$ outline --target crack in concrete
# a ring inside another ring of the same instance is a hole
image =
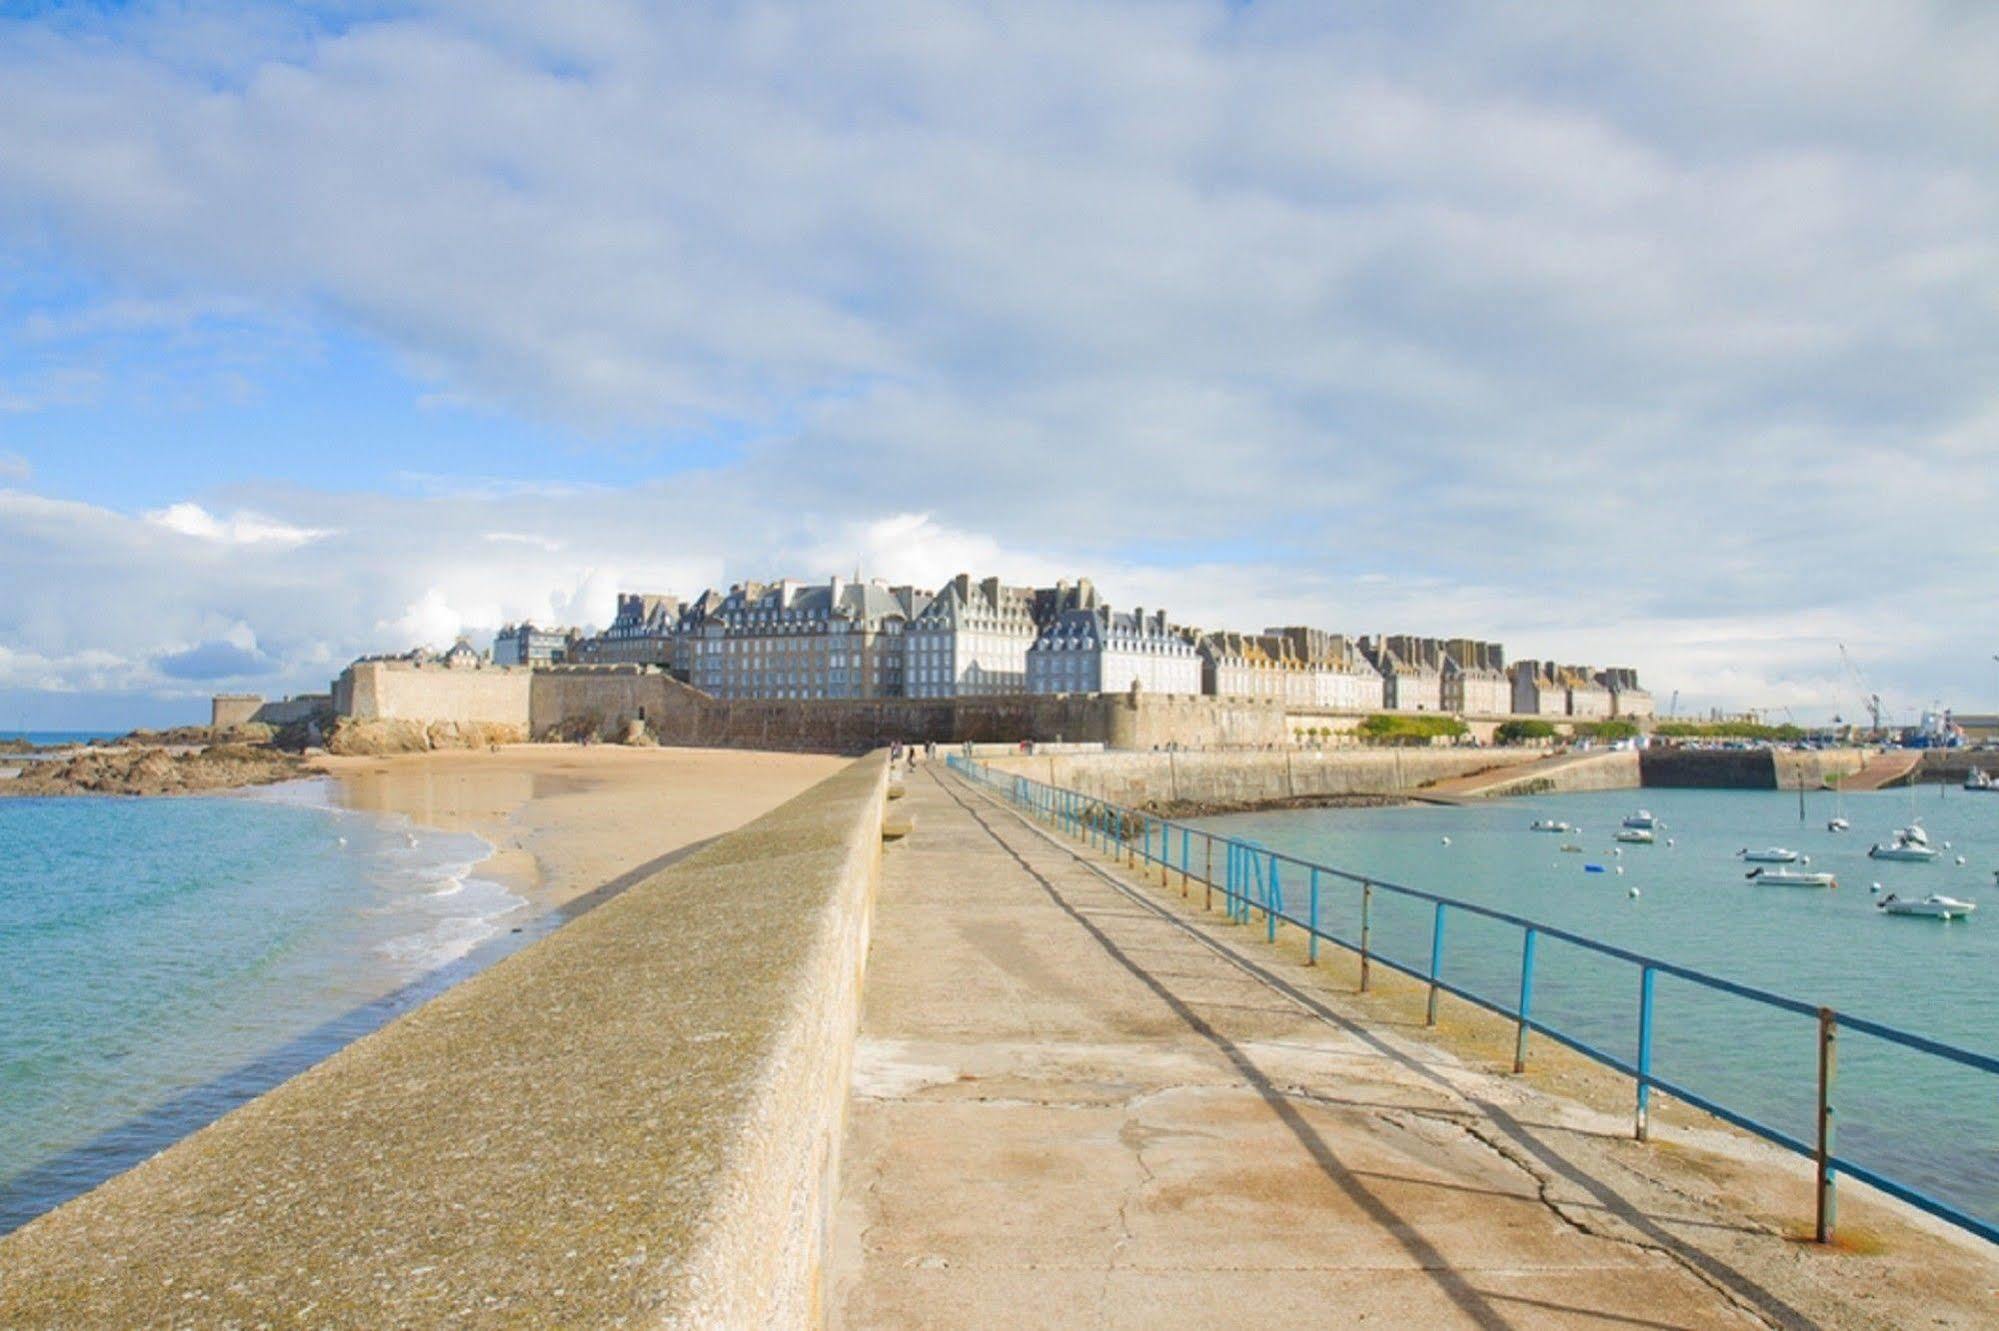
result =
[[[1551,1172],[1537,1168],[1529,1157],[1485,1127],[1478,1117],[1410,1111],[1399,1111],[1454,1127],[1527,1177],[1535,1186],[1537,1199],[1552,1216],[1576,1232],[1593,1240],[1622,1245],[1666,1260],[1712,1290],[1738,1311],[1773,1331],[1786,1331],[1785,1324],[1772,1318],[1766,1311],[1743,1297],[1670,1246],[1595,1224],[1588,1218],[1575,1215],[1555,1191],[1557,1181]]]

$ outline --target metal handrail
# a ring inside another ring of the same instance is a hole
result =
[[[1133,865],[1157,865],[1164,884],[1177,872],[1184,893],[1194,881],[1206,887],[1209,907],[1218,888],[1231,921],[1247,924],[1256,909],[1264,914],[1268,939],[1274,941],[1279,923],[1289,923],[1307,933],[1308,964],[1316,964],[1321,939],[1359,955],[1362,991],[1371,989],[1371,965],[1380,964],[1429,986],[1425,1025],[1435,1025],[1439,995],[1445,992],[1516,1023],[1515,1072],[1525,1071],[1530,1031],[1539,1033],[1635,1081],[1634,1136],[1648,1140],[1650,1093],[1654,1088],[1735,1126],[1813,1160],[1816,1176],[1815,1238],[1829,1243],[1836,1227],[1836,1179],[1843,1173],[1996,1244],[1999,1225],[1835,1152],[1833,1101],[1838,1033],[1843,1028],[1987,1073],[1999,1074],[1999,1058],[1641,953],[1509,912],[1317,863],[1016,774],[1002,773],[961,755],[947,755],[950,769],[993,789],[1058,829]],[[1662,974],[1816,1021],[1818,1074],[1815,1139],[1807,1141],[1657,1074],[1652,1068],[1655,980]],[[1536,944],[1545,936],[1638,967],[1640,976],[1638,1041],[1635,1060],[1627,1060],[1532,1015]],[[1519,998],[1513,1006],[1444,978],[1446,919],[1454,911],[1510,925],[1523,931]],[[1372,897],[1376,890],[1434,905],[1428,969],[1395,960],[1370,946]],[[1329,877],[1361,888],[1360,938],[1346,939],[1320,924],[1321,886]],[[1308,883],[1308,909],[1305,918],[1285,911],[1285,865],[1291,879]],[[1191,850],[1196,837],[1205,841],[1203,865],[1196,871]],[[1221,881],[1215,879],[1214,849],[1223,846]],[[1174,863],[1173,834],[1178,832],[1179,863]]]

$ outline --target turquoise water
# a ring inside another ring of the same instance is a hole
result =
[[[0,1124],[0,1233],[13,1228],[303,1068],[457,977],[480,949],[504,946],[524,913],[520,899],[471,872],[489,848],[477,837],[413,829],[398,820],[330,808],[324,783],[304,781],[247,797],[168,799],[45,798],[0,800]]]
[[[1844,797],[1852,832],[1829,833],[1834,797],[1815,793],[1801,824],[1796,794],[1660,790],[1526,798],[1466,808],[1425,807],[1296,811],[1212,818],[1202,826],[1307,859],[1513,913],[1628,949],[1988,1054],[1999,1053],[1999,887],[1999,796],[1933,788]],[[1849,1031],[1839,1041],[1838,1152],[1992,1221],[1999,1221],[1999,1079]],[[1808,1142],[1815,1132],[1816,1032],[1815,1021],[1661,975],[1656,984],[1654,1072]],[[1534,1016],[1629,1061],[1635,1061],[1639,982],[1636,968],[1545,937],[1537,945]],[[1453,913],[1446,928],[1445,977],[1512,1007],[1519,993],[1521,930]],[[1431,905],[1376,893],[1372,941],[1384,954],[1421,970],[1430,958]],[[1811,855],[1813,870],[1837,873],[1837,891],[1750,886],[1736,851],[1775,844]],[[1940,892],[1980,903],[1973,919],[1951,923],[1880,915],[1870,885],[1908,897]],[[1914,810],[1945,855],[1930,865],[1871,861],[1866,848],[1909,820]],[[1358,933],[1358,888],[1322,886],[1323,925],[1349,939]],[[1656,846],[1616,846],[1620,819],[1642,804],[1667,824]],[[1530,832],[1536,817],[1562,818],[1584,829],[1576,837]],[[1286,912],[1305,912],[1304,882],[1286,882]]]
[[[0,740],[21,739],[40,746],[49,746],[83,744],[95,739],[111,739],[124,732],[74,731],[0,731]]]

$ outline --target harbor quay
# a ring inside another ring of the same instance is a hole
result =
[[[876,752],[684,859],[639,873],[611,899],[122,1175],[0,1239],[0,1325],[889,1327],[1274,1325],[1790,1327],[1986,1325],[1999,1270],[1991,1245],[1853,1186],[1844,1191],[1838,1242],[1812,1243],[1809,1165],[1671,1102],[1657,1105],[1647,1142],[1632,1137],[1628,1083],[1544,1041],[1516,1076],[1514,1026],[1378,968],[1369,983],[1349,958],[1228,901],[1222,866],[1162,868],[1124,841],[1077,839],[941,760],[895,764]],[[1451,782],[1444,753],[1409,752],[1397,777],[1372,754],[1336,754],[1359,782]],[[992,760],[1081,782],[1154,754],[1078,753]],[[1266,765],[1286,755],[1158,755]]]

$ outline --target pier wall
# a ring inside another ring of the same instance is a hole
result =
[[[0,1240],[0,1326],[11,1328],[211,1325],[811,1327],[822,1323],[820,1288],[882,840],[887,762],[876,754],[625,892],[117,1178]]]
[[[1017,757],[990,760],[993,767],[1109,801],[1159,811],[1241,809],[1351,797],[1403,795],[1434,782],[1537,760],[1545,756],[1538,751],[1431,748],[1383,748],[1260,752],[1153,752]]]
[[[1809,789],[1818,789],[1834,778],[1858,772],[1866,761],[1866,750],[1856,749],[1808,751],[1757,749],[1736,750],[1652,748],[1640,755],[1642,785],[1650,787],[1761,789],[1797,789],[1801,782]]]

